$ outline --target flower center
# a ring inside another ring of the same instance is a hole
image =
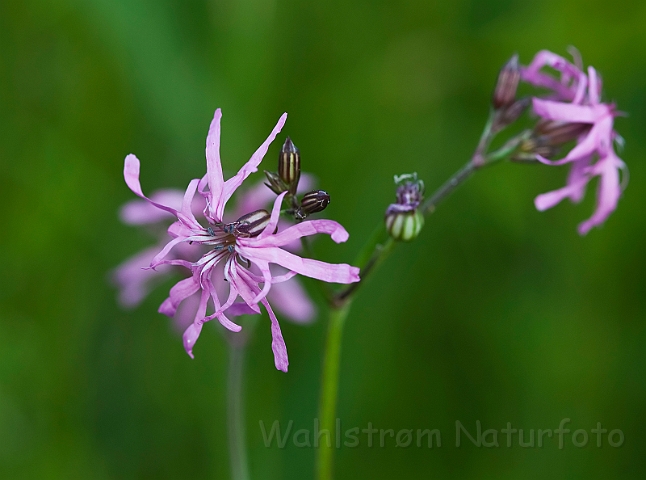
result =
[[[242,216],[234,222],[228,223],[224,223],[218,222],[206,229],[209,238],[201,243],[212,246],[214,252],[220,257],[234,253],[237,238],[250,238],[258,236],[265,228],[269,223],[271,217],[268,211],[262,209]],[[240,265],[248,268],[250,264],[249,260],[237,254],[236,259]]]

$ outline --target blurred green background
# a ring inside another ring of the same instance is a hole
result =
[[[533,197],[564,185],[565,169],[504,164],[477,174],[430,218],[418,241],[399,247],[354,303],[344,336],[339,409],[343,428],[440,429],[441,448],[397,447],[391,438],[383,448],[361,446],[337,450],[337,478],[640,478],[646,470],[646,358],[645,233],[646,5],[643,1],[559,0],[525,2],[508,0],[299,2],[295,1],[99,0],[47,2],[0,2],[0,185],[2,225],[0,236],[0,477],[5,478],[229,478],[225,408],[226,344],[213,328],[205,330],[191,362],[168,318],[155,312],[173,282],[163,284],[133,312],[119,309],[107,272],[154,239],[118,221],[118,206],[134,197],[122,180],[123,157],[133,151],[142,161],[142,188],[182,187],[205,171],[204,140],[215,107],[223,108],[222,151],[224,166],[231,173],[250,157],[284,110],[290,113],[287,125],[269,152],[264,167],[273,169],[280,144],[288,133],[301,150],[304,166],[333,197],[326,216],[341,221],[352,235],[344,246],[321,238],[315,247],[327,261],[350,262],[394,196],[392,175],[416,170],[433,190],[468,158],[483,126],[498,68],[516,51],[524,64],[544,47],[564,55],[571,44],[603,74],[605,96],[630,115],[615,122],[627,145],[621,155],[630,168],[631,182],[617,210],[602,227],[580,238],[575,227],[594,210],[594,190],[581,205],[564,204],[541,214],[534,209]],[[281,322],[291,361],[288,375],[274,370],[267,317],[260,322],[250,347],[246,383],[247,435],[253,479],[300,479],[313,477],[314,448],[264,448],[259,421],[313,429],[326,319],[307,327]],[[505,434],[499,433],[499,448],[478,448],[467,442],[455,447],[455,420],[473,432],[478,419],[484,428],[556,429],[563,418],[571,418],[570,429],[620,428],[626,437],[622,447],[598,446],[593,435],[585,448],[575,448],[568,434],[562,451],[554,438],[540,448],[507,447]]]

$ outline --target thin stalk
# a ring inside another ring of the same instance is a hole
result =
[[[341,347],[343,327],[349,312],[352,300],[358,289],[392,251],[396,243],[391,236],[384,240],[385,232],[383,223],[375,231],[359,254],[354,264],[361,266],[360,276],[361,280],[336,293],[332,299],[324,355],[319,413],[320,429],[330,431],[330,446],[323,442],[317,451],[316,471],[318,480],[332,480],[334,449],[333,443],[336,412]],[[425,216],[432,214],[438,203],[447,197],[463,183],[477,170],[509,157],[517,148],[522,136],[515,137],[499,149],[488,154],[486,153],[496,132],[493,128],[497,113],[491,112],[476,149],[470,160],[418,207]]]
[[[351,302],[347,301],[339,308],[331,308],[326,341],[325,345],[322,378],[322,384],[319,407],[319,413],[320,431],[327,430],[330,434],[330,442],[323,440],[318,448],[316,470],[318,480],[333,480],[333,466],[336,411],[342,336],[343,328],[351,306]]]
[[[426,216],[434,212],[437,204],[452,193],[459,186],[466,181],[477,168],[481,167],[472,160],[467,163],[429,197],[424,201],[420,208],[423,214]]]
[[[429,197],[424,201],[420,208],[421,212],[426,216],[434,212],[436,205],[442,200],[451,194],[454,190],[468,179],[474,171],[488,164],[488,158],[486,152],[496,133],[493,129],[497,114],[494,110],[491,110],[475,151],[470,160]]]
[[[230,459],[231,467],[231,478],[234,480],[249,480],[249,474],[245,444],[244,423],[243,392],[243,378],[245,347],[231,344],[229,348],[228,387],[228,396],[227,400],[228,414],[227,422],[228,426]]]
[[[243,317],[244,331],[231,335],[230,332],[226,332],[229,348],[229,359],[227,381],[227,428],[232,480],[250,480],[245,438],[244,401],[244,364],[247,344],[258,320],[252,317]]]

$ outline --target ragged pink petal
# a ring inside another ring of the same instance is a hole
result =
[[[219,221],[222,220],[221,215],[217,216],[216,205],[222,195],[224,183],[220,158],[220,137],[221,109],[218,108],[215,113],[208,132],[206,144],[206,150],[207,172],[206,177],[209,190],[207,197],[209,210],[212,218]]]
[[[263,286],[261,290],[253,300],[254,303],[257,303],[261,301],[261,299],[265,298],[270,291],[273,281],[269,265],[267,262],[257,260],[256,258],[255,264],[260,270],[263,276]]]
[[[521,78],[526,82],[539,87],[544,87],[553,91],[557,100],[566,101],[576,104],[581,103],[584,98],[587,85],[587,77],[579,67],[569,62],[565,58],[546,50],[537,53],[530,65],[521,69]],[[543,67],[550,67],[560,73],[560,78],[557,78],[547,73],[542,71]]]
[[[589,219],[580,224],[578,230],[581,235],[586,235],[591,228],[602,224],[616,208],[621,194],[621,187],[619,175],[619,170],[621,161],[613,153],[604,159],[600,160],[600,164],[599,172],[600,178],[597,191],[597,203],[595,211]]]
[[[287,372],[289,363],[288,360],[287,350],[278,321],[271,307],[265,298],[261,302],[266,308],[270,318],[271,322],[272,345],[272,349],[274,356],[275,366],[279,371]]]
[[[171,317],[175,315],[177,308],[182,301],[199,291],[200,287],[199,283],[192,276],[178,282],[170,289],[169,296],[160,307],[159,312]]]
[[[143,200],[132,200],[123,205],[119,213],[121,221],[130,225],[139,225],[150,224],[174,218],[174,216],[168,212],[157,208],[148,202]],[[183,193],[179,190],[160,190],[153,193],[150,198],[155,202],[169,206],[176,209],[180,208],[182,203]]]
[[[579,195],[579,190],[587,184],[588,179],[583,179],[574,184],[568,185],[560,189],[538,195],[535,199],[535,205],[538,211],[543,211],[553,207],[566,198]]]
[[[583,198],[585,193],[585,189],[589,179],[589,168],[591,160],[591,156],[586,158],[583,158],[576,162],[573,162],[567,179],[567,185],[574,186],[569,196],[570,200],[574,203],[579,203]]]
[[[287,245],[305,236],[310,236],[319,233],[329,234],[335,243],[344,243],[349,237],[348,232],[337,222],[330,220],[310,220],[291,226],[284,230],[276,234],[262,238],[241,239],[239,243],[245,246],[261,247],[264,246],[274,246],[278,247]]]
[[[533,109],[536,114],[545,119],[574,123],[593,123],[598,115],[596,111],[589,106],[578,105],[541,99],[536,97],[532,99]]]
[[[201,332],[202,328],[202,322],[195,322],[190,325],[186,330],[183,335],[183,344],[186,351],[188,355],[192,358],[194,358],[193,352],[193,348]]]
[[[267,237],[273,235],[277,227],[281,210],[283,200],[287,192],[283,192],[277,196],[274,202],[269,222],[264,229],[256,239],[262,239]]]
[[[252,156],[248,162],[239,170],[237,174],[226,181],[223,186],[221,196],[214,199],[214,210],[217,218],[221,219],[224,212],[224,208],[226,203],[236,190],[249,175],[257,171],[257,167],[261,162],[271,143],[283,127],[287,117],[286,112],[280,118],[278,122],[268,137]]]
[[[231,270],[229,276],[231,284],[235,289],[246,304],[252,309],[258,313],[260,312],[258,305],[252,301],[258,293],[257,283],[252,279],[246,269],[238,267],[234,261],[228,266]]]
[[[600,82],[598,78],[596,70],[590,65],[588,68],[589,84],[589,98],[591,105],[598,105],[600,101],[601,94],[600,87]]]
[[[127,185],[135,194],[144,199],[156,207],[169,213],[177,217],[179,212],[175,209],[154,201],[146,197],[143,193],[139,182],[140,168],[140,163],[137,157],[133,153],[126,156],[124,164],[124,178]]]
[[[259,248],[238,246],[240,252],[244,257],[254,261],[258,260],[276,264],[305,276],[318,279],[327,282],[347,284],[359,281],[359,268],[351,266],[347,264],[332,264],[311,259],[303,258],[276,247],[261,247]]]

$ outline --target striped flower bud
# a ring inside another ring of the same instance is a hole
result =
[[[269,183],[265,182],[265,185],[271,189],[275,193],[278,195],[283,192],[288,190],[288,188],[278,174],[265,170],[264,172],[267,178],[268,182]]]
[[[288,136],[280,152],[278,166],[278,174],[280,178],[288,188],[289,193],[293,195],[295,194],[297,189],[301,171],[300,168],[300,154],[298,148],[293,143]]]
[[[398,185],[396,194],[397,202],[388,206],[385,215],[385,220],[387,231],[392,238],[398,241],[410,241],[416,238],[420,232],[424,224],[424,216],[417,210],[423,198],[424,186],[422,181],[417,179],[417,173],[395,176],[395,183]]]
[[[265,228],[269,223],[271,216],[269,212],[263,209],[241,216],[237,221],[233,223],[233,236],[246,238],[258,236]]]
[[[300,205],[295,214],[298,218],[303,219],[310,215],[310,214],[322,211],[327,207],[330,202],[330,197],[328,193],[322,190],[317,190],[306,193],[301,200]]]
[[[517,53],[503,66],[500,72],[498,78],[494,91],[492,102],[493,106],[496,110],[510,105],[514,102],[520,78],[520,72]]]
[[[424,224],[424,216],[417,210],[411,210],[409,211],[402,211],[396,212],[392,211],[386,215],[386,227],[389,234],[392,238],[398,241],[410,241],[416,238],[420,232]]]

